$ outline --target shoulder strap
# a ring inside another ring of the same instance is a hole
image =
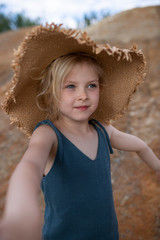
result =
[[[35,127],[33,131],[34,131],[41,125],[48,125],[53,129],[57,136],[58,140],[58,146],[59,152],[61,156],[59,157],[62,157],[63,151],[63,144],[61,135],[59,131],[50,120],[46,119],[47,120],[40,121]]]
[[[110,152],[110,154],[113,154],[113,149],[112,149],[110,141],[109,136],[106,130],[102,125],[103,124],[100,124],[97,120],[93,119],[92,118],[89,122],[92,124],[94,124],[95,121],[96,125],[98,125],[98,126],[102,131],[107,141]]]

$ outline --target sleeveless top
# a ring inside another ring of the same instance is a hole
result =
[[[50,120],[45,120],[38,123],[35,129],[42,124],[48,124],[55,132],[58,139],[58,147],[54,163],[49,172],[42,180],[41,186],[44,194],[45,205],[44,224],[42,234],[43,240],[119,240],[117,217],[115,211],[112,190],[110,164],[110,156],[109,152],[113,153],[108,134],[103,126],[95,120],[91,120],[88,122],[94,126],[98,134],[98,145],[97,156],[95,160],[91,159],[82,152],[57,129]]]

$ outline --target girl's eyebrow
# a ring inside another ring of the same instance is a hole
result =
[[[99,83],[99,79],[95,79],[88,81],[87,84],[92,83]]]
[[[68,80],[63,82],[65,83],[63,84],[75,84],[77,82],[72,80]]]
[[[64,81],[64,84],[73,84],[77,83],[77,81],[71,80],[66,80],[68,81]],[[98,77],[97,79],[90,80],[85,83],[89,84],[87,83],[99,82],[99,81]]]
[[[99,82],[99,81],[98,77],[97,79],[90,80],[89,82]]]

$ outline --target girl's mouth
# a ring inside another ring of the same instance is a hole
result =
[[[88,109],[88,106],[80,106],[75,108],[78,110],[84,111]]]

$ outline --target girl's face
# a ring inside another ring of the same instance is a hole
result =
[[[60,102],[59,107],[60,117],[64,117],[72,120],[79,121],[83,121],[88,120],[92,113],[94,113],[98,106],[99,100],[99,79],[98,74],[94,68],[88,64],[86,63],[82,63],[80,64],[76,64],[69,73],[64,80],[62,87],[60,98]]]

